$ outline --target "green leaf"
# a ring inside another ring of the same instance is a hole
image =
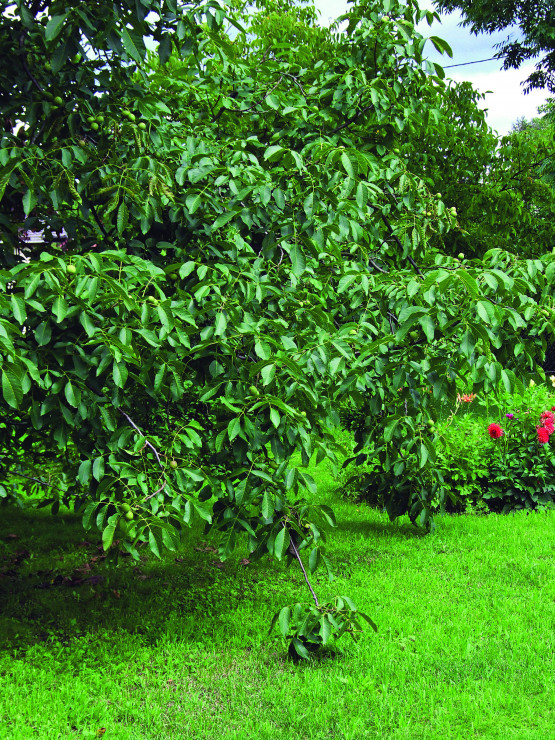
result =
[[[159,559],[161,558],[157,541],[155,536],[152,530],[149,530],[149,534],[148,539],[149,543],[149,547],[152,553]]]
[[[224,334],[227,326],[227,318],[223,311],[216,314],[215,326],[215,330],[214,332],[215,336],[220,336]]]
[[[227,428],[229,440],[231,442],[238,436],[241,431],[241,417],[234,417],[229,423]]]
[[[274,554],[280,561],[288,549],[290,542],[290,537],[286,527],[282,527],[278,533],[275,538],[274,547]]]
[[[16,409],[20,406],[23,399],[22,377],[19,369],[12,365],[5,364],[2,370],[2,390],[4,399],[6,403]]]
[[[280,417],[279,413],[276,408],[272,407],[270,409],[270,418],[273,425],[276,429],[279,427],[280,421]]]
[[[140,65],[142,61],[142,57],[137,48],[127,28],[122,24],[120,32],[122,43],[128,55],[136,62]]]
[[[116,386],[120,388],[124,388],[128,375],[128,370],[126,364],[122,362],[113,362],[113,379]]]
[[[351,160],[347,154],[344,151],[341,155],[341,161],[344,168],[349,177],[355,179],[355,172]]]
[[[69,405],[75,408],[79,405],[80,399],[80,394],[76,394],[75,390],[70,380],[68,380],[65,386],[64,390],[64,394],[67,401]]]
[[[276,372],[276,365],[272,363],[272,364],[267,365],[262,368],[261,373],[262,381],[264,386],[270,384],[274,377]]]
[[[35,191],[28,189],[23,197],[22,202],[25,215],[27,218],[37,204],[37,199]]]
[[[319,564],[320,560],[320,551],[319,547],[315,547],[311,552],[309,558],[309,568],[312,574],[315,572]]]
[[[59,294],[55,299],[52,307],[52,311],[56,318],[56,323],[61,323],[68,314],[68,306],[66,301],[64,297]]]
[[[266,151],[264,155],[264,159],[270,162],[275,162],[279,160],[282,156],[285,151],[284,148],[278,145],[274,145],[269,147]]]
[[[90,459],[85,459],[87,460],[82,461],[79,467],[78,472],[78,479],[81,485],[87,485],[91,479],[92,471],[92,463]]]
[[[187,196],[186,201],[186,206],[188,210],[190,215],[192,215],[197,211],[200,206],[202,202],[200,193],[194,193],[196,194],[191,194]]]
[[[306,268],[306,261],[303,253],[299,246],[296,244],[289,248],[289,253],[292,265],[292,272],[295,277],[300,277],[304,272]]]
[[[105,465],[103,456],[98,456],[94,461],[92,468],[92,474],[96,481],[100,482],[104,475],[105,469]]]
[[[45,40],[48,42],[52,41],[57,38],[60,33],[65,22],[70,12],[65,13],[60,15],[53,16],[48,22],[45,28]]]
[[[122,202],[118,210],[117,221],[117,230],[120,237],[127,226],[129,213],[126,203]]]
[[[102,542],[103,550],[105,551],[109,550],[112,545],[116,528],[117,527],[118,519],[117,514],[115,520],[110,522],[107,526],[102,533]],[[110,517],[111,521],[115,517]]]
[[[11,299],[11,303],[13,314],[16,320],[21,325],[25,323],[27,317],[24,300],[20,297],[12,294]]]
[[[290,607],[286,606],[281,609],[279,613],[278,620],[279,628],[283,637],[286,637],[289,631],[289,628],[291,616],[291,611]]]
[[[327,614],[323,615],[320,621],[320,629],[319,633],[322,638],[322,642],[325,646],[332,635],[333,631],[333,626],[330,621]]]
[[[261,508],[262,517],[265,519],[269,519],[273,516],[275,504],[273,495],[270,491],[266,490],[263,495],[262,503]]]

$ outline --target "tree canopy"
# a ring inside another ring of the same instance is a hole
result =
[[[553,31],[555,27],[555,8],[552,0],[499,0],[492,2],[485,0],[434,0],[435,7],[444,12],[451,12],[458,10],[463,14],[463,26],[469,26],[473,33],[492,33],[505,30],[511,31],[506,40],[499,44],[498,57],[503,60],[504,69],[519,68],[524,62],[540,57],[535,69],[526,80],[526,90],[546,88],[552,94],[555,90],[555,43]],[[519,28],[520,38],[514,38],[514,26]]]
[[[391,517],[407,512],[413,522],[427,527],[432,509],[449,494],[433,470],[437,440],[427,423],[431,399],[456,396],[458,379],[469,378],[476,388],[513,387],[534,367],[550,328],[555,260],[551,254],[522,258],[501,248],[483,249],[472,261],[453,254],[450,233],[459,228],[457,210],[436,187],[437,167],[460,145],[472,147],[475,129],[453,124],[445,110],[460,97],[461,117],[480,121],[472,96],[446,86],[440,66],[426,62],[426,40],[415,29],[417,21],[434,15],[408,3],[360,0],[344,15],[344,29],[317,27],[313,9],[289,3],[232,4],[105,0],[69,8],[61,2],[31,4],[2,2],[1,68],[12,86],[0,101],[5,130],[0,145],[1,242],[0,349],[2,364],[2,496],[17,499],[26,480],[29,491],[55,510],[63,503],[83,512],[85,526],[98,526],[106,551],[126,550],[136,558],[142,541],[158,556],[162,547],[176,549],[181,531],[197,517],[220,532],[220,557],[229,557],[240,535],[247,538],[253,558],[268,554],[307,563],[310,572],[325,563],[324,526],[334,524],[333,512],[305,500],[317,490],[305,468],[312,457],[337,466],[339,449],[333,434],[342,404],[358,408],[357,461],[372,453],[401,480],[387,504]],[[359,627],[356,607],[346,596],[321,604],[315,595],[311,607],[285,607],[277,622],[302,655],[307,640],[318,643]],[[21,232],[42,229],[46,244],[29,248]],[[414,470],[428,470],[430,484],[414,485]],[[435,36],[431,41],[441,51],[447,45]]]

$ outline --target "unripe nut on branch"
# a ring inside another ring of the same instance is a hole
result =
[[[77,273],[76,272],[76,268],[75,265],[71,264],[69,264],[66,269],[68,273],[73,274]]]
[[[254,385],[250,385],[248,390],[251,395],[258,397],[259,395],[259,390]]]
[[[171,460],[170,463],[170,468],[174,469],[173,470],[177,469],[178,465],[178,464],[176,460]]]

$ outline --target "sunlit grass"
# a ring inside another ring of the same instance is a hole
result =
[[[88,542],[75,516],[53,519],[41,513],[2,509],[0,601],[0,738],[12,740],[103,737],[121,740],[151,739],[338,738],[449,738],[513,738],[534,740],[555,738],[555,657],[554,512],[480,517],[441,517],[434,534],[422,536],[406,521],[391,523],[379,512],[338,499],[332,475],[322,466],[318,472],[322,500],[335,506],[339,528],[329,536],[329,552],[337,578],[330,584],[323,574],[315,578],[315,587],[322,599],[344,592],[379,624],[378,635],[368,630],[356,646],[345,637],[317,660],[297,665],[288,662],[279,636],[266,637],[271,617],[283,604],[310,598],[299,571],[274,562],[244,563],[245,551],[221,565],[210,541],[193,531],[179,556],[160,563],[147,557],[138,567],[125,558],[116,568],[105,565],[95,539]]]

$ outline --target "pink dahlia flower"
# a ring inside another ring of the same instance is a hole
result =
[[[489,436],[493,439],[497,439],[503,436],[504,432],[498,423],[493,423],[488,426],[488,432]]]
[[[538,441],[541,444],[546,444],[549,440],[549,433],[545,427],[538,427],[537,431],[537,435]]]

